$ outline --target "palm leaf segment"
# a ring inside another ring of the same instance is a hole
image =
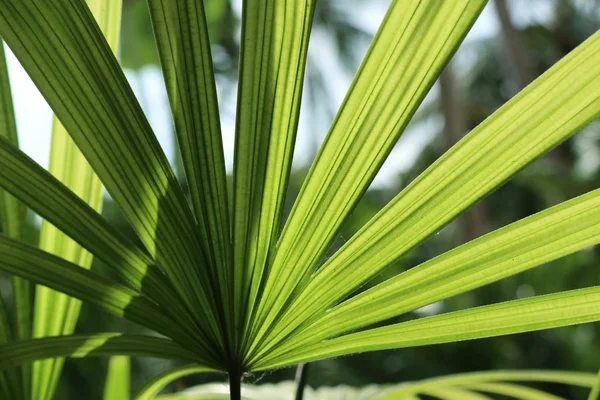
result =
[[[242,373],[357,352],[458,341],[600,320],[600,286],[491,305],[372,329],[370,325],[503,278],[600,242],[600,190],[593,191],[482,237],[352,297],[348,298],[374,276],[537,158],[573,134],[600,114],[600,33],[595,34],[470,133],[405,189],[325,263],[323,258],[343,222],[360,199],[427,92],[486,4],[484,0],[438,1],[393,1],[281,231],[283,202],[291,165],[314,0],[244,0],[232,211],[229,207],[215,85],[203,1],[148,1],[191,196],[190,207],[103,34],[83,0],[38,1],[0,0],[0,33],[30,75],[69,134],[137,233],[139,240],[133,243],[109,225],[94,209],[4,139],[0,139],[0,185],[114,270],[120,281],[101,277],[66,260],[3,235],[0,239],[0,269],[81,299],[153,330],[165,338],[113,334],[71,335],[0,345],[0,365],[3,369],[34,360],[52,357],[124,354],[184,359],[200,365],[199,369],[224,371],[238,378]]]

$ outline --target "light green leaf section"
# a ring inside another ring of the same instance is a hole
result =
[[[233,243],[235,269],[236,317],[238,321],[242,318],[250,322],[276,241],[280,229],[283,204],[289,177],[298,122],[310,30],[316,0],[245,0],[243,4],[241,53],[237,111],[234,170],[234,194]]]
[[[592,386],[594,382],[594,374],[570,371],[552,370],[495,370],[497,371],[463,373],[459,374],[437,377],[409,383],[387,394],[391,396],[396,395],[398,396],[415,393],[434,387],[455,386],[469,386],[482,383],[521,382],[549,382],[588,388]]]
[[[55,113],[137,233],[140,239],[174,287],[180,292],[185,304],[197,311],[193,314],[198,323],[200,332],[214,341],[217,348],[221,347],[220,325],[216,319],[217,309],[212,280],[199,244],[199,235],[192,213],[163,152],[126,79],[124,74],[86,4],[81,0],[57,3],[10,0],[0,0],[0,32]]]
[[[134,400],[153,400],[157,394],[169,384],[182,377],[194,374],[215,372],[219,372],[219,371],[209,367],[194,365],[188,365],[169,370],[157,376],[145,384],[143,388],[141,388],[134,398]]]
[[[299,318],[308,322],[274,352],[280,353],[295,347],[333,337],[401,314],[499,280],[561,257],[600,242],[600,190],[596,190],[512,224],[457,248],[369,289],[314,318],[309,317],[315,310],[308,305]],[[282,332],[286,335],[290,333],[289,329]]]
[[[263,370],[340,355],[362,352],[445,343],[491,337],[592,322],[600,320],[600,285],[590,288],[560,292],[555,294],[539,296],[469,309],[358,332],[302,348],[274,358],[267,357],[253,365],[253,370]]]
[[[201,239],[200,243],[207,256],[213,279],[218,281],[220,298],[227,315],[231,315],[232,274],[229,215],[225,168],[216,89],[203,0],[177,1],[148,0],[149,6],[166,85],[185,171]]]
[[[441,388],[454,387],[464,387],[469,389],[486,391],[490,393],[501,393],[501,391],[511,390],[512,386],[518,386],[512,388],[512,393],[521,394],[525,393],[542,396],[546,393],[522,391],[529,389],[521,384],[517,385],[510,384],[506,382],[545,382],[576,386],[587,388],[592,386],[594,381],[593,374],[569,371],[551,370],[496,370],[498,371],[465,373],[431,378],[419,381],[405,383],[386,391],[385,395],[374,397],[380,400],[388,400],[403,399],[409,396]],[[484,387],[491,390],[483,390]],[[536,397],[543,400],[543,397]]]
[[[600,396],[600,369],[596,375],[596,379],[593,385],[587,400],[597,400]]]
[[[424,393],[437,399],[444,400],[493,400],[492,398],[483,394],[475,392],[462,388],[441,388],[439,389],[433,389],[429,390]]]
[[[266,332],[270,331],[282,308],[307,280],[321,261],[342,224],[367,188],[441,70],[465,36],[485,4],[485,0],[443,2],[435,0],[417,1],[395,1],[391,4],[386,16],[363,62],[304,184],[279,240],[259,313],[253,327],[261,330],[254,342],[254,348]]]
[[[96,211],[100,211],[102,204],[103,189],[100,181],[61,123],[54,116],[49,171],[53,175]],[[35,291],[35,304],[33,318],[33,338],[73,334],[82,302],[66,295],[38,285]],[[93,255],[46,220],[44,220],[41,227],[40,242],[41,249],[87,269],[91,267]],[[88,0],[87,3],[114,53],[118,53],[118,47],[121,18],[121,0]],[[49,400],[53,398],[63,365],[64,359],[54,359],[34,363],[32,375],[32,400]]]
[[[306,315],[324,311],[354,291],[387,266],[441,228],[472,204],[500,185],[529,163],[570,136],[600,114],[600,32],[592,36],[491,116],[439,159],[413,182],[327,261],[292,305],[287,320],[298,324],[303,322],[295,317],[299,311]],[[310,311],[304,308],[301,304],[309,304]]]
[[[197,361],[193,354],[171,340],[148,336],[132,335],[116,333],[97,333],[89,335],[73,335],[41,338],[21,341],[7,345],[0,345],[0,370],[39,360],[58,357],[65,357],[78,358],[94,356],[104,356],[124,355],[193,361]]]
[[[496,394],[510,397],[511,398],[523,400],[564,400],[563,398],[535,389],[519,385],[503,383],[502,384],[496,383],[481,383],[477,384],[468,385],[468,389],[492,394]]]
[[[104,388],[103,399],[106,400],[113,400],[117,399],[128,400],[130,399],[130,358],[127,356],[113,356],[109,359],[108,370]]]
[[[14,275],[11,279],[13,289],[14,321],[12,326],[15,339],[27,339],[31,337],[32,292],[33,287],[31,283]],[[0,137],[18,147],[17,130],[4,48],[4,44],[0,35]],[[4,234],[15,239],[23,239],[23,225],[26,211],[23,205],[8,193],[0,188],[0,231]],[[23,366],[20,371],[11,371],[4,379],[9,379],[12,390],[24,397],[28,396],[31,370],[29,366]],[[6,319],[7,311],[4,304],[0,304],[0,319]],[[0,336],[0,343],[3,341]],[[8,329],[9,325],[4,328]]]

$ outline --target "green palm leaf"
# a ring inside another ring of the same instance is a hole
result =
[[[108,371],[104,391],[103,399],[106,400],[118,399],[129,400],[130,396],[130,358],[127,356],[112,356],[109,361]]]
[[[55,117],[53,124],[49,171],[96,211],[100,211],[102,204],[102,184],[65,129]],[[73,334],[82,302],[43,286],[36,286],[32,337],[38,337]],[[40,238],[40,248],[85,268],[90,269],[93,255],[46,220],[42,224]],[[88,4],[114,53],[118,53],[118,43],[120,27],[121,0],[115,0],[108,3],[97,0],[88,0]],[[32,400],[52,400],[64,360],[56,359],[34,363],[32,375]]]
[[[218,292],[225,311],[224,315],[229,317],[232,304],[229,286],[232,280],[229,217],[224,160],[216,92],[204,6],[202,0],[194,0],[185,2],[150,0],[149,5],[166,84],[186,175],[189,184],[194,212],[200,233],[200,242],[208,264],[212,271],[212,279],[218,282]]]
[[[277,352],[282,352],[307,343],[330,338],[413,310],[521,272],[600,242],[600,190],[596,190],[517,222],[448,252],[359,294],[322,314],[312,314],[307,323],[295,331],[293,339],[288,338],[285,345],[281,345]],[[306,314],[302,314],[303,320],[314,310],[307,306]]]
[[[597,33],[558,63],[469,134],[414,181],[340,249],[319,271],[296,301],[296,304],[308,304],[308,307],[295,307],[278,327],[285,327],[289,320],[297,321],[317,312],[322,312],[358,288],[413,247],[437,231],[471,205],[529,163],[571,135],[600,114],[600,33]],[[300,318],[297,313],[300,309],[303,313]],[[323,301],[306,301],[315,298]]]
[[[217,370],[202,366],[193,365],[191,366],[184,366],[168,370],[149,381],[139,391],[134,398],[136,400],[151,400],[166,386],[173,381],[182,377],[194,374],[202,373],[217,372]]]
[[[213,288],[204,257],[197,244],[198,232],[185,198],[148,123],[103,35],[85,3],[80,0],[63,2],[59,5],[45,2],[40,3],[3,0],[0,15],[2,34],[77,145],[130,222],[149,252],[157,259],[174,286],[180,287],[182,295],[187,304],[196,308],[204,323],[199,324],[201,330],[218,343],[222,341],[220,336]],[[46,46],[49,40],[54,46]],[[26,51],[33,48],[37,51]]]
[[[432,1],[393,2],[376,36],[321,149],[310,171],[282,233],[267,282],[263,301],[254,326],[260,326],[259,339],[269,330],[277,315],[297,287],[306,282],[321,260],[342,223],[366,189],[436,78],[439,72],[462,40],[484,5],[485,1],[457,2]]]
[[[71,335],[33,339],[0,346],[0,368],[8,368],[36,360],[58,357],[64,357],[79,358],[91,356],[103,356],[126,355],[142,357],[152,357],[168,359],[181,359],[196,362],[200,361],[194,355],[172,341],[167,339],[137,335],[130,335],[115,333],[97,333],[90,335]]]
[[[595,383],[593,384],[592,388],[588,397],[588,400],[597,400],[600,395],[600,370],[597,374]]]
[[[526,400],[562,400],[562,398],[554,395],[543,392],[539,390],[526,387],[520,385],[510,384],[480,383],[482,384],[477,384],[469,385],[467,389],[476,391],[502,395],[517,399]]]
[[[145,250],[109,225],[107,221],[65,186],[23,153],[6,141],[0,139],[0,184],[16,197],[90,252],[107,263],[128,285],[137,290],[147,292],[151,297],[165,299],[164,294],[169,291],[169,286],[154,264],[154,260]]]
[[[233,240],[237,307],[241,316],[246,318],[244,331],[248,331],[259,304],[263,304],[260,295],[268,297],[269,289],[261,292],[280,228],[283,202],[290,172],[301,98],[309,36],[316,0],[284,1],[273,0],[267,1],[249,0],[244,2],[242,32],[243,37],[237,110],[233,201],[234,205]],[[249,333],[244,340],[248,346],[253,335]]]
[[[538,330],[597,321],[600,316],[600,286],[575,290],[505,302],[424,318],[350,334],[304,347],[277,357],[266,356],[258,363],[253,365],[253,369],[265,370],[292,364],[359,352],[411,347],[476,339]]]
[[[232,398],[240,398],[240,378],[243,373],[353,353],[490,337],[600,320],[600,287],[593,287],[489,305],[351,333],[347,333],[515,274],[595,244],[600,240],[600,190],[593,191],[486,235],[356,295],[364,284],[540,156],[559,144],[600,114],[600,33],[596,33],[465,137],[414,181],[321,266],[326,252],[443,68],[485,6],[485,0],[446,2],[427,0],[393,1],[281,232],[283,203],[291,166],[314,0],[243,1],[242,43],[234,171],[233,209],[229,211],[215,86],[203,0],[148,2],[191,196],[191,209],[97,22],[83,0],[36,1],[0,0],[0,32],[47,100],[73,141],[63,133],[56,135],[55,149],[66,149],[69,168],[80,164],[86,173],[61,173],[54,163],[51,169],[59,181],[17,150],[10,125],[0,143],[0,186],[45,218],[42,251],[7,236],[0,237],[0,269],[72,296],[150,329],[167,338],[100,335],[44,338],[7,344],[12,332],[0,331],[0,370],[26,362],[54,357],[125,354],[177,358],[200,364],[170,371],[150,382],[140,396],[151,396],[172,378],[196,371],[221,371],[229,373]],[[408,399],[425,392],[443,398],[484,398],[485,393],[551,398],[520,385],[467,380],[462,384],[423,387],[423,392],[406,392]],[[135,230],[141,244],[125,238],[97,214],[101,190],[93,169]],[[77,313],[53,306],[66,326],[53,325],[42,312],[37,317],[37,334],[70,333]],[[118,283],[87,270],[92,254],[107,263],[117,274]],[[1,223],[21,217],[14,200],[0,202]],[[57,368],[36,377],[36,394],[54,386]],[[0,381],[18,392],[25,381],[10,371],[0,374]],[[14,125],[3,97],[2,124]],[[0,81],[7,88],[5,66]],[[115,28],[115,20],[100,20]],[[45,301],[40,289],[39,306]]]
[[[73,297],[93,303],[111,313],[148,327],[173,338],[177,337],[181,340],[194,348],[198,346],[208,355],[214,355],[214,349],[206,348],[204,343],[194,335],[190,335],[189,329],[178,324],[158,305],[144,297],[140,293],[126,287],[62,259],[17,241],[0,236],[0,270],[19,276],[62,292]]]
[[[519,371],[499,371],[467,373],[432,378],[400,385],[398,387],[387,390],[383,396],[376,396],[380,400],[387,400],[402,399],[421,394],[430,393],[441,388],[464,388],[488,393],[503,394],[513,398],[526,399],[556,399],[556,397],[544,392],[526,387],[524,382],[545,382],[589,388],[593,385],[593,378],[592,374],[562,371],[527,370]]]
[[[433,396],[436,398],[443,400],[493,400],[490,397],[480,393],[467,390],[463,388],[444,388],[440,389],[433,389],[426,392],[424,394]]]
[[[12,336],[16,339],[27,339],[31,336],[32,292],[32,284],[15,275],[12,280],[14,311],[13,335],[6,333],[0,337],[0,343],[7,341]],[[0,140],[5,140],[18,147],[17,132],[11,93],[2,37],[0,35]],[[16,239],[23,239],[23,224],[25,217],[25,208],[10,194],[0,189],[0,228],[3,234]],[[0,373],[0,379],[11,381],[5,385],[11,386],[14,394],[21,393],[26,396],[29,391],[29,379],[31,372],[29,366],[22,366],[19,372],[15,371],[9,372],[7,377]],[[8,322],[4,329],[9,329],[7,314],[3,301],[0,305],[0,320]]]

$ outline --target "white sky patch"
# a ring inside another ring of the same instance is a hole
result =
[[[50,134],[52,119],[52,111],[36,87],[8,47],[5,44],[5,50],[10,79],[13,102],[15,110],[17,129],[19,135],[20,147],[24,152],[37,162],[46,168],[49,164]]]

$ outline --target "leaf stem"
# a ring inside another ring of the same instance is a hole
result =
[[[229,371],[229,377],[230,399],[232,400],[241,400],[241,382],[242,374],[236,371]]]
[[[304,394],[304,390],[308,380],[309,364],[307,363],[302,363],[298,365],[296,372],[296,380],[297,384],[295,400],[303,400]]]

